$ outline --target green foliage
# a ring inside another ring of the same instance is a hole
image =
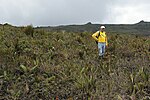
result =
[[[29,35],[33,37],[34,31],[34,29],[32,25],[27,25],[29,26],[25,27],[24,31],[26,35]]]
[[[58,32],[50,30],[45,29],[34,29],[34,37],[31,37],[31,30],[29,33],[23,32],[24,28],[18,28],[10,26],[5,26],[1,32],[0,30],[0,98],[6,100],[17,99],[15,100],[22,99],[20,100],[28,99],[46,100],[48,99],[52,100],[57,98],[61,99],[94,100],[128,100],[132,99],[143,100],[150,98],[150,70],[149,66],[150,54],[150,37],[139,36],[126,34],[108,33],[108,37],[109,45],[106,51],[105,58],[100,60],[98,58],[98,53],[97,46],[91,36],[92,33],[85,32],[77,33],[62,31]]]

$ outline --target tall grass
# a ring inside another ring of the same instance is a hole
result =
[[[128,35],[113,33],[108,34],[109,45],[106,51],[105,58],[101,60],[98,59],[98,53],[97,46],[94,41],[91,37],[92,33],[85,32],[81,33],[69,33],[64,31],[60,32],[54,32],[42,30],[34,30],[34,35],[32,36],[25,34],[24,29],[10,26],[5,26],[4,28],[0,27],[1,31],[0,32],[0,98],[8,100],[12,99],[14,100],[23,99],[39,99],[43,100],[56,99],[58,98],[62,100],[71,99],[76,100],[81,99],[88,100],[86,99],[101,100],[124,100],[128,99],[135,100],[133,99],[144,100],[150,98],[150,69],[149,65],[150,57],[150,37],[141,37],[133,35]]]

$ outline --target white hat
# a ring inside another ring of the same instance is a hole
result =
[[[104,26],[99,27],[102,29],[103,29],[106,27]]]

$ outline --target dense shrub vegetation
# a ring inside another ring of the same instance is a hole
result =
[[[129,100],[149,100],[150,98],[150,37],[144,37],[136,35],[127,35],[115,33],[111,34],[112,33],[108,33],[109,45],[106,52],[105,58],[101,60],[98,59],[98,51],[95,42],[91,37],[92,33],[85,32],[79,33],[75,33],[62,31],[60,32],[40,30],[41,29],[32,30],[31,25],[25,28],[21,28],[13,27],[8,25],[2,26],[1,24],[0,29],[0,99],[9,100],[51,100],[56,98],[60,98],[62,100],[82,100],[80,99],[87,100]]]

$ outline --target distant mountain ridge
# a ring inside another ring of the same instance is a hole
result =
[[[139,22],[134,24],[93,24],[90,22],[87,23],[82,25],[69,25],[53,26],[37,27],[34,28],[37,29],[42,29],[48,31],[52,31],[52,32],[56,31],[60,32],[58,31],[74,32],[76,33],[83,32],[92,32],[92,33],[100,29],[98,28],[102,25],[104,25],[106,28],[106,32],[109,33],[125,34],[135,34],[139,35],[150,36],[150,22],[146,22],[142,20],[142,21]],[[13,26],[7,23],[3,24],[0,24],[1,27],[7,26],[11,27],[20,28],[24,26]]]
[[[150,35],[150,22],[146,22],[142,20],[142,21],[139,22],[135,24],[93,24],[90,22],[86,23],[88,24],[80,25],[65,25],[53,27],[47,26],[49,27],[38,27],[38,29],[40,28],[50,31],[61,31],[63,30],[69,32],[94,32],[98,30],[99,28],[99,26],[104,25],[106,26],[106,30],[107,32],[116,33],[122,33],[133,34],[146,35]]]

